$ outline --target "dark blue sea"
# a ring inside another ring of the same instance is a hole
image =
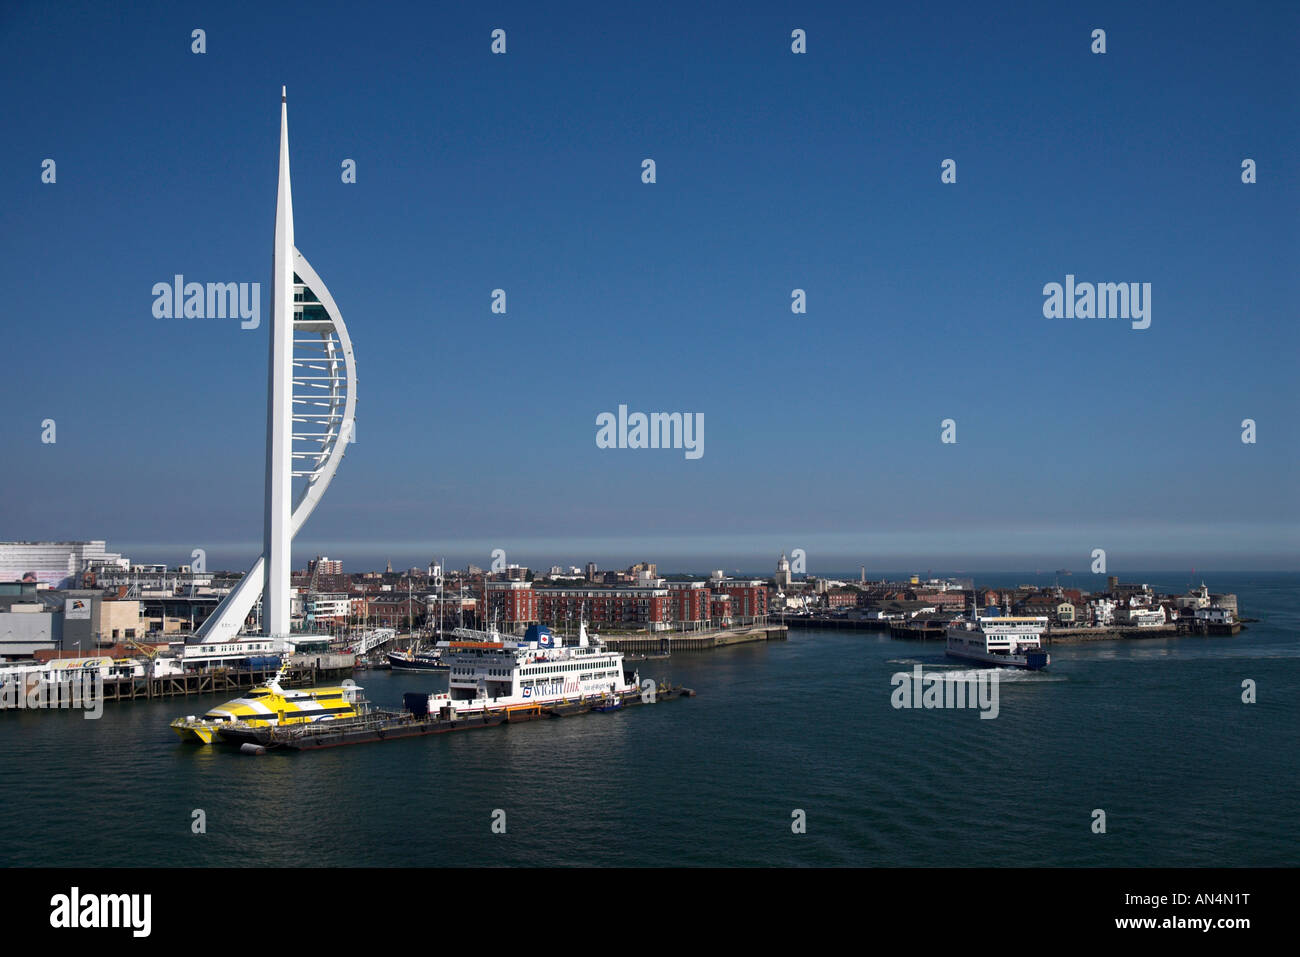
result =
[[[698,696],[629,710],[311,753],[249,756],[225,749],[181,745],[167,726],[175,716],[202,711],[228,696],[106,705],[102,720],[86,721],[79,712],[0,713],[0,865],[218,866],[468,865],[1264,866],[1300,861],[1297,735],[1300,691],[1300,575],[1206,573],[1211,590],[1237,592],[1243,615],[1263,619],[1235,637],[1188,637],[1055,645],[1049,673],[1000,675],[998,718],[981,720],[976,710],[895,709],[891,676],[920,662],[926,672],[954,669],[938,643],[899,642],[877,633],[793,629],[788,640],[650,662],[644,671],[696,689]],[[431,690],[437,678],[364,671],[356,677],[375,702],[395,707],[406,690]],[[1182,590],[1187,582],[1149,577],[1161,590]],[[1257,684],[1257,703],[1241,701],[1246,678]],[[206,834],[191,832],[194,810],[206,815]],[[1027,577],[978,578],[979,585],[1012,584]],[[1094,811],[1105,811],[1106,833],[1094,833]],[[806,833],[791,830],[796,810],[806,817]],[[504,811],[505,834],[491,828],[497,810]]]

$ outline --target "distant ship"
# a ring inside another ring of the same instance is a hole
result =
[[[1060,575],[1069,576],[1073,573],[1068,569],[1059,569],[1055,573],[1056,575]]]
[[[1041,634],[1047,627],[1047,618],[1043,616],[1012,617],[995,614],[978,615],[973,612],[965,617],[956,619],[947,627],[947,656],[987,664],[1031,670],[1042,670],[1050,664],[1050,655],[1041,649]]]

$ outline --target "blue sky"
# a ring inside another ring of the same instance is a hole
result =
[[[1295,398],[1297,218],[1297,7],[1095,3],[1067,12],[1045,4],[857,6],[744,3],[701,12],[695,4],[387,6],[313,4],[298,11],[252,4],[12,5],[0,13],[3,336],[0,539],[105,538],[138,559],[178,563],[203,546],[211,564],[249,565],[261,540],[267,327],[243,332],[234,321],[154,319],[150,287],[179,273],[194,281],[261,281],[268,307],[280,86],[287,83],[297,244],[331,288],[355,343],[359,374],[358,440],[295,547],[296,564],[322,549],[355,569],[384,560],[486,562],[492,547],[523,563],[655,560],[672,567],[745,564],[802,546],[810,567],[1086,567],[1093,547],[1126,567],[1298,568]],[[1070,273],[1080,281],[1152,283],[1152,326],[1141,332],[1116,319],[1045,320],[1042,287]],[[595,417],[618,406],[704,414],[705,452],[597,449]],[[507,315],[490,314],[490,291],[507,290]],[[790,313],[791,289],[807,290],[808,314]],[[808,54],[789,52],[793,28],[807,30]],[[507,55],[488,52],[495,27],[507,30]],[[1242,418],[1257,420],[1257,444],[1240,442]],[[940,443],[942,419],[957,420],[957,444]],[[957,184],[940,183],[940,162],[957,160]],[[56,419],[57,444],[40,443],[42,419]],[[357,160],[357,184],[340,182],[343,159]],[[1107,53],[1089,52],[1095,27],[1107,30]],[[1239,179],[1245,157],[1259,164],[1256,185]],[[57,160],[57,183],[39,181],[44,158]],[[190,53],[193,28],[206,30],[207,53]],[[657,183],[640,182],[643,158],[656,160]]]

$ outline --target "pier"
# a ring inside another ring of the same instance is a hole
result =
[[[278,668],[249,670],[233,669],[215,669],[163,676],[137,676],[102,679],[102,700],[108,702],[210,694],[235,693],[263,684],[275,677]],[[287,687],[309,687],[327,681],[351,677],[356,657],[351,654],[322,654],[297,655],[290,660],[290,667],[283,684]],[[82,678],[79,672],[69,672],[68,681]],[[0,698],[0,710],[7,710],[4,700]]]
[[[734,644],[762,641],[785,640],[788,636],[788,627],[784,624],[760,624],[756,625],[699,632],[664,632],[621,637],[602,635],[602,640],[609,649],[625,653],[667,654],[703,651]]]

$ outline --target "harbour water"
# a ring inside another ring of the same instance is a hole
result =
[[[488,865],[1253,866],[1297,864],[1300,762],[1295,745],[1300,691],[1300,575],[1215,575],[1211,587],[1237,593],[1244,615],[1262,619],[1235,637],[1193,637],[1055,645],[1049,673],[1000,673],[998,717],[983,721],[975,710],[899,710],[890,705],[894,672],[955,670],[938,643],[902,642],[874,632],[791,630],[789,639],[643,663],[643,672],[694,688],[699,697],[624,711],[311,753],[255,756],[178,744],[167,723],[218,702],[211,697],[111,704],[97,722],[76,712],[0,714],[0,864],[144,866]],[[403,691],[432,689],[446,678],[364,671],[356,677],[376,704],[397,706]],[[1245,679],[1256,682],[1258,702],[1241,702]],[[1106,813],[1106,834],[1093,833],[1094,809]],[[796,809],[806,813],[806,834],[790,828]],[[193,834],[194,811],[203,810],[207,833]],[[505,811],[505,834],[492,830],[497,809]]]

